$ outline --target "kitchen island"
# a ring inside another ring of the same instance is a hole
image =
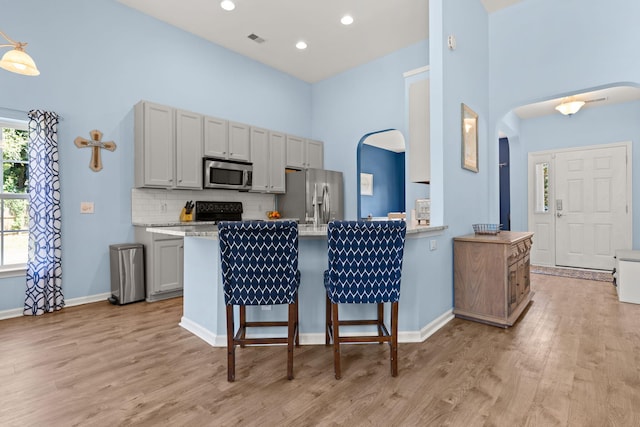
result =
[[[195,225],[168,227],[147,227],[147,232],[184,237],[184,269],[183,314],[180,325],[212,345],[221,347],[226,346],[226,321],[217,229],[214,225]],[[429,286],[434,286],[430,280],[437,280],[438,274],[428,274],[427,266],[439,264],[438,258],[433,251],[441,241],[439,237],[444,234],[445,226],[415,226],[407,228],[403,265],[399,317],[399,337],[401,342],[418,342],[423,340],[453,317],[450,301],[435,301],[443,296],[427,302]],[[325,344],[325,293],[322,274],[327,267],[327,226],[299,225],[299,269],[301,273],[301,282],[299,290],[300,344]],[[247,320],[263,320],[286,319],[286,305],[248,308]],[[375,316],[376,305],[349,305],[341,309],[341,317],[352,318],[359,316]],[[283,337],[286,331],[282,329]]]

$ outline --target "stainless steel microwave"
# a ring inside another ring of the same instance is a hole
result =
[[[243,191],[247,191],[251,189],[252,185],[252,164],[247,162],[243,162],[208,158],[204,158],[203,177],[203,188],[233,189]]]

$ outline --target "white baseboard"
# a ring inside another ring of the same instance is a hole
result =
[[[447,323],[454,318],[452,309],[451,308],[418,331],[399,331],[397,340],[401,343],[412,343],[423,342]],[[218,336],[207,329],[183,316],[179,325],[214,347],[227,347],[226,336]],[[300,345],[325,345],[325,333],[302,333],[300,336]],[[375,336],[376,332],[371,331],[366,333],[345,333],[344,336],[354,335]]]
[[[425,326],[420,330],[420,336],[418,342],[423,342],[454,318],[453,309],[449,309],[438,317]]]
[[[22,308],[15,308],[17,309],[12,309],[0,311],[0,320],[1,320],[18,317],[23,316],[24,309]]]
[[[110,291],[109,293],[105,293],[88,296],[69,299],[65,299],[65,307],[69,307],[74,306],[103,301],[106,301],[111,295]],[[16,308],[12,309],[0,311],[0,320],[11,318],[19,317],[23,316],[24,308]]]
[[[180,326],[203,340],[213,347],[226,347],[227,343],[226,340],[226,336],[218,336],[211,331],[207,329],[199,324],[183,316],[179,325]]]

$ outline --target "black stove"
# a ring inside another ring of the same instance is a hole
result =
[[[228,202],[206,201],[196,201],[195,206],[195,221],[207,221],[211,222],[228,221],[238,221],[242,220],[243,207],[241,202]]]

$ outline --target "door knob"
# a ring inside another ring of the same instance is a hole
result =
[[[562,212],[557,212],[556,215],[557,217],[561,217],[563,215]]]

